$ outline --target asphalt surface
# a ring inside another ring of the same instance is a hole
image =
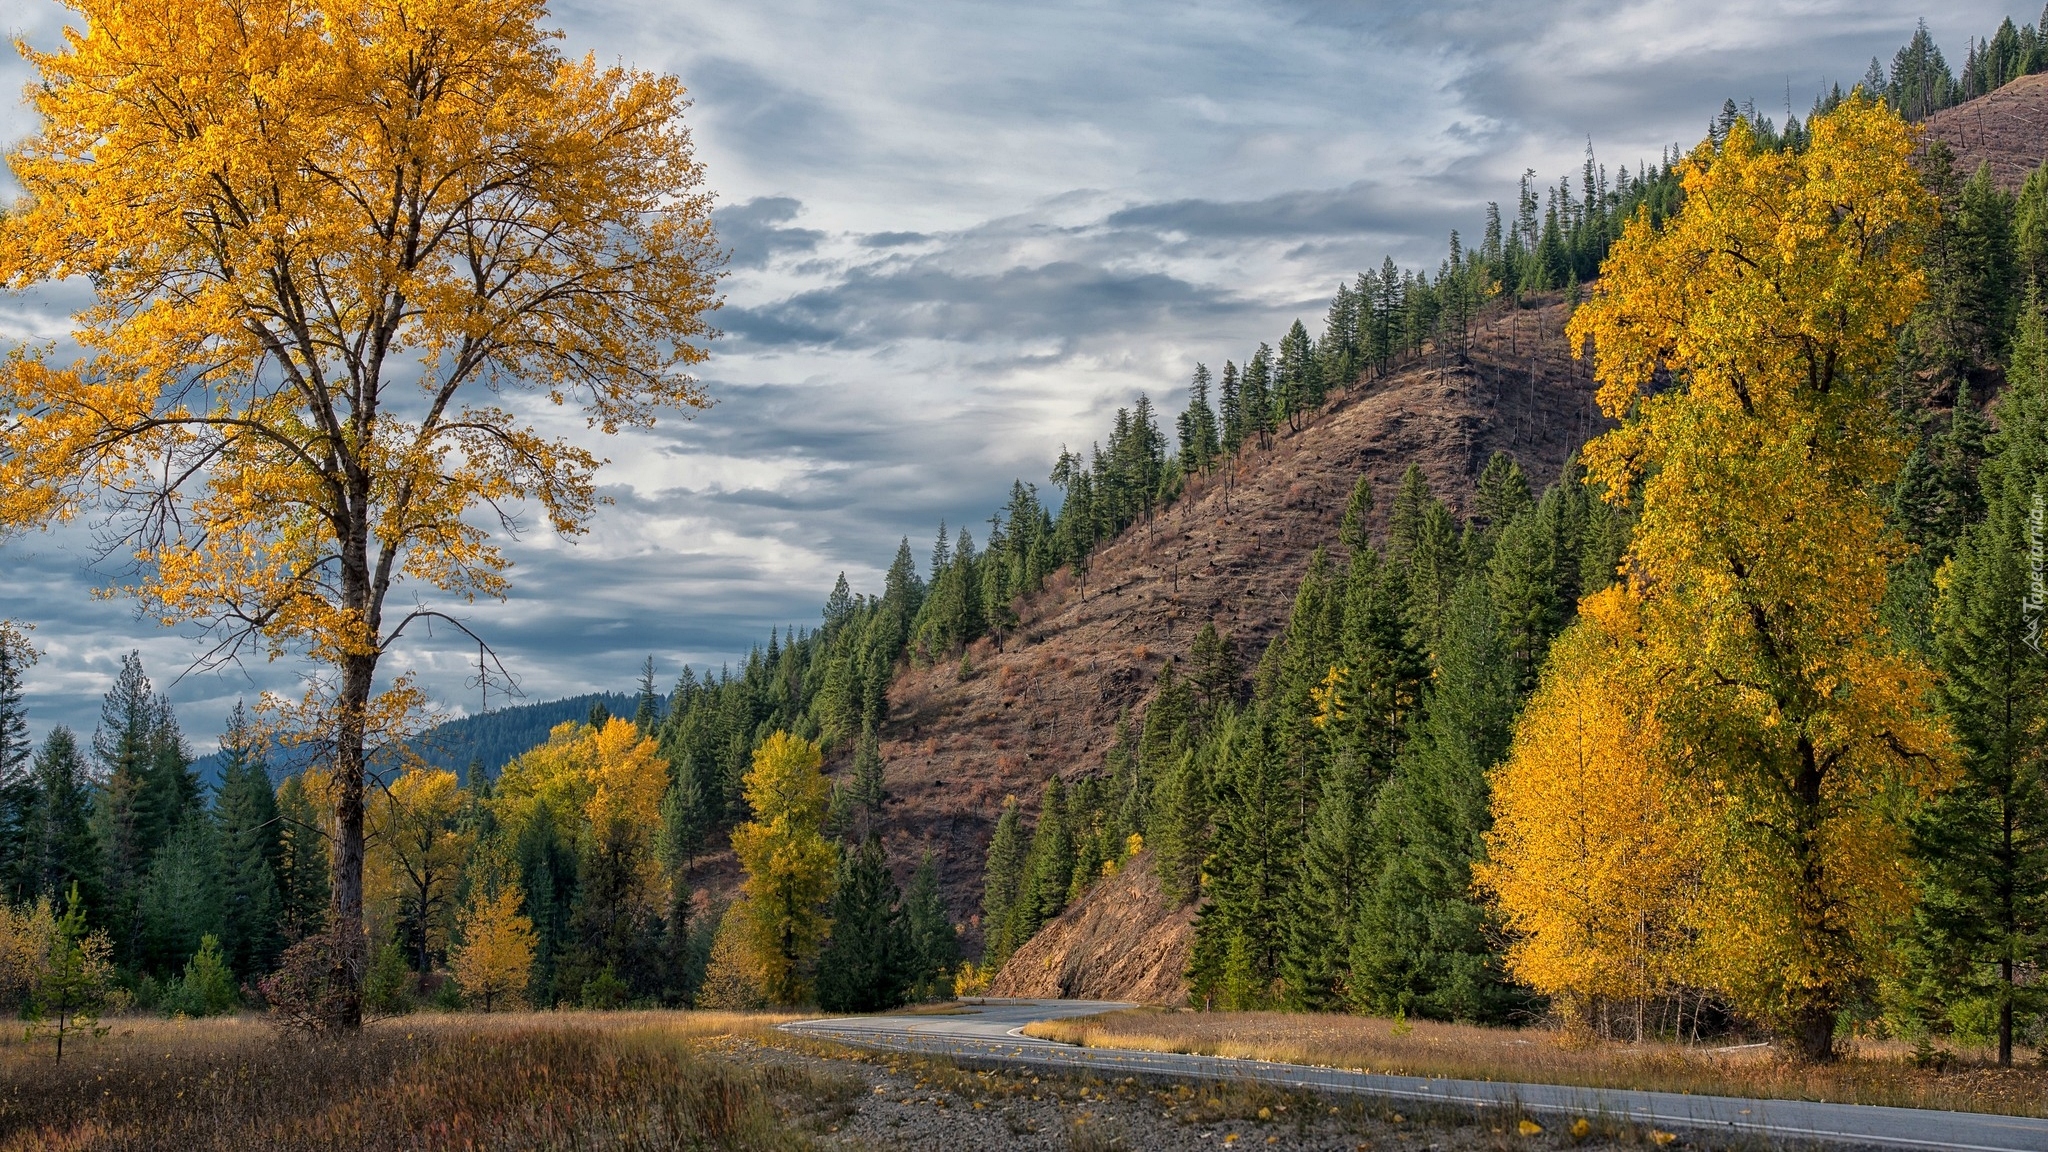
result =
[[[783,1029],[871,1049],[949,1056],[960,1062],[1178,1080],[1247,1081],[1332,1095],[1367,1096],[1464,1108],[1515,1106],[1532,1113],[1569,1117],[1608,1117],[1667,1129],[1868,1147],[1951,1149],[1961,1152],[2048,1152],[2048,1120],[1919,1109],[1398,1076],[1232,1058],[1073,1046],[1024,1036],[1020,1029],[1030,1022],[1093,1014],[1131,1005],[1097,1001],[991,1000],[970,1003],[965,1014],[860,1017],[794,1022]]]

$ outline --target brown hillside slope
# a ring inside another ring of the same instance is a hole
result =
[[[1121,712],[1140,710],[1166,657],[1182,657],[1205,621],[1231,635],[1247,668],[1283,622],[1312,549],[1332,541],[1350,490],[1361,471],[1374,481],[1381,527],[1401,474],[1411,462],[1420,465],[1436,491],[1461,508],[1493,451],[1512,451],[1538,487],[1556,477],[1573,450],[1601,425],[1584,365],[1569,360],[1561,332],[1567,306],[1554,296],[1536,308],[1518,309],[1501,302],[1484,311],[1464,365],[1437,356],[1337,397],[1298,432],[1282,432],[1267,449],[1248,449],[1226,476],[1206,477],[1152,522],[1134,527],[1097,552],[1085,582],[1064,573],[1019,608],[1022,625],[999,647],[984,639],[969,652],[971,675],[961,680],[956,661],[908,670],[895,680],[883,746],[889,794],[880,828],[900,866],[934,851],[953,916],[969,923],[969,953],[979,945],[978,905],[986,846],[1005,794],[1017,794],[1029,808],[1052,773],[1068,778],[1099,772]]]
[[[2018,188],[2028,174],[2048,159],[2048,73],[2021,77],[1988,94],[1929,116],[1924,122],[1927,139],[1944,141],[1955,156],[1956,172],[1966,177],[1987,162],[1996,181],[2009,190]]]
[[[1195,911],[1192,905],[1167,901],[1151,868],[1149,853],[1140,853],[1112,876],[1095,884],[1081,899],[1043,927],[1011,957],[992,982],[988,994],[1003,997],[1105,999],[1177,1006],[1187,999],[1187,972]]]

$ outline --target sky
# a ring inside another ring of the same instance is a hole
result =
[[[1874,55],[1888,61],[1923,15],[1953,65],[2013,10],[1984,0],[1740,0],[1712,5],[1654,0],[1437,0],[1433,3],[1206,0],[1008,3],[874,0],[557,0],[550,11],[566,52],[678,75],[696,102],[688,115],[729,259],[712,355],[697,373],[717,403],[700,416],[605,440],[558,419],[611,461],[600,480],[611,502],[573,542],[533,528],[508,544],[514,588],[505,602],[445,605],[491,642],[529,701],[631,685],[651,655],[660,681],[739,658],[772,627],[813,623],[837,573],[871,592],[904,536],[923,561],[940,520],[982,534],[1015,477],[1041,485],[1060,445],[1086,446],[1143,390],[1175,412],[1194,364],[1241,360],[1299,316],[1315,332],[1334,287],[1384,258],[1434,268],[1452,229],[1477,234],[1487,200],[1512,201],[1519,174],[1575,175],[1590,141],[1603,164],[1634,164],[1697,141],[1726,98],[1803,116],[1825,83],[1858,79]],[[203,648],[191,626],[159,628],[122,599],[93,596],[119,581],[120,560],[99,561],[90,524],[0,542],[0,615],[33,623],[42,660],[29,674],[28,706],[37,738],[55,723],[90,732],[122,653],[137,649],[198,749],[209,748],[236,699],[293,687],[305,666],[293,660],[190,671]],[[476,709],[474,644],[446,629],[406,641],[385,668],[413,669],[449,713]],[[63,340],[84,289],[65,285],[0,298],[0,343]],[[13,0],[5,30],[44,50],[76,16],[47,0]],[[37,127],[21,102],[0,103],[0,136],[10,148]],[[0,64],[0,91],[19,93],[30,70],[13,55]]]

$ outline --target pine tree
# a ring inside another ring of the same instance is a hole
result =
[[[211,821],[195,815],[175,831],[154,857],[139,889],[139,963],[145,970],[164,977],[179,972],[201,946],[203,936],[219,937],[224,917],[219,839]]]
[[[38,656],[21,629],[10,621],[0,620],[0,899],[22,899],[27,877],[34,871],[27,827],[36,804],[32,752],[23,697],[22,673]]]
[[[1239,374],[1234,362],[1226,361],[1219,388],[1220,447],[1225,456],[1234,457],[1247,436]]]
[[[1067,788],[1056,775],[1047,781],[1042,794],[1039,816],[1024,860],[1019,895],[1008,915],[1007,939],[1012,949],[1029,940],[1043,924],[1063,911],[1073,879],[1076,850],[1073,833],[1068,823]]]
[[[1213,622],[1205,622],[1191,646],[1189,661],[1188,683],[1195,693],[1205,715],[1214,716],[1219,710],[1234,705],[1237,701],[1241,676],[1233,645],[1229,638],[1218,631]]]
[[[1281,965],[1286,1006],[1297,1011],[1329,1010],[1344,1003],[1344,980],[1350,961],[1358,895],[1368,879],[1371,854],[1370,819],[1373,783],[1354,752],[1347,749],[1337,754],[1322,781],[1321,794],[1303,840],[1301,864],[1288,903],[1285,949]]]
[[[1292,890],[1298,858],[1299,807],[1268,727],[1255,715],[1225,729],[1227,742],[1219,751],[1220,782],[1217,791],[1214,850],[1206,865],[1209,875],[1195,929],[1189,974],[1191,1002],[1236,1011],[1270,1006],[1286,941],[1287,898]]]
[[[292,944],[323,931],[329,896],[329,849],[313,803],[306,793],[302,776],[294,775],[286,779],[277,789],[279,926],[284,943]]]
[[[820,1008],[829,1012],[865,1013],[886,1010],[902,1002],[913,977],[910,971],[911,956],[897,889],[878,836],[870,835],[856,848],[842,856],[830,913],[831,935],[818,959],[817,998]]]
[[[950,977],[960,960],[959,939],[950,920],[940,891],[935,860],[929,851],[921,859],[904,902],[906,945],[905,974],[911,996],[917,1000],[943,999],[950,988]]]
[[[1349,497],[1339,532],[1339,542],[1352,554],[1370,546],[1369,534],[1371,517],[1374,510],[1374,496],[1369,477],[1362,473],[1357,480]]]
[[[1011,917],[1019,899],[1023,875],[1025,844],[1021,828],[1020,804],[1012,794],[1005,798],[986,857],[982,903],[982,925],[984,937],[983,964],[998,969],[1016,945],[1009,932]]]
[[[651,655],[645,658],[633,722],[642,733],[651,736],[656,734],[659,718],[660,701],[655,688],[654,659]]]
[[[76,891],[90,908],[101,908],[103,863],[100,843],[92,828],[95,802],[89,778],[72,731],[61,725],[51,729],[34,760],[32,770],[32,797],[23,822],[24,859],[18,882],[22,903],[43,899],[60,902]]]
[[[214,810],[220,853],[219,871],[223,902],[221,944],[226,962],[239,977],[250,981],[271,971],[284,945],[280,924],[281,821],[266,762],[240,703],[231,714],[222,742],[222,778]]]
[[[2029,1018],[2045,1003],[2033,984],[2020,976],[2048,944],[2048,759],[2039,735],[2048,724],[2048,663],[2040,644],[2041,612],[2028,531],[2038,533],[2040,503],[2048,499],[2048,322],[2042,318],[2038,294],[2030,292],[2013,357],[2012,387],[1999,406],[2001,423],[1986,470],[1989,515],[1963,533],[1934,612],[1935,664],[1942,674],[1937,687],[1963,751],[1963,781],[1924,811],[1914,827],[1914,846],[1927,870],[1917,921],[1922,949],[1946,1003],[1976,997],[1995,1005],[1999,1062],[2011,1064],[2016,1018]]]
[[[1373,874],[1362,901],[1352,957],[1354,1005],[1380,1015],[1399,1012],[1436,1018],[1499,1021],[1520,1005],[1520,997],[1507,984],[1485,928],[1484,913],[1471,894],[1471,870],[1490,822],[1486,772],[1505,754],[1516,703],[1515,685],[1483,581],[1463,582],[1447,609],[1435,677],[1422,710],[1422,719],[1390,781],[1379,792],[1372,813]]]
[[[1160,784],[1153,816],[1145,838],[1152,855],[1154,869],[1166,898],[1179,904],[1199,894],[1203,863],[1209,852],[1213,801],[1207,770],[1209,751],[1222,741],[1220,736],[1197,750],[1186,751]],[[1234,714],[1219,721],[1226,726],[1235,722]]]
[[[1435,501],[1428,482],[1418,466],[1410,464],[1404,471],[1390,514],[1389,522],[1388,555],[1390,559],[1405,560],[1413,554],[1419,545],[1424,515]]]
[[[880,813],[887,796],[884,784],[884,764],[880,754],[878,737],[871,728],[863,736],[855,756],[849,787],[850,800],[869,817]]]

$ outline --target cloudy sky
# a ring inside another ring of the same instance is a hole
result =
[[[537,699],[629,685],[650,653],[664,677],[740,655],[772,625],[810,622],[837,572],[870,590],[904,534],[923,556],[939,519],[979,527],[1016,477],[1040,483],[1058,446],[1099,438],[1115,408],[1147,390],[1175,409],[1193,362],[1239,359],[1299,315],[1315,327],[1334,285],[1385,256],[1434,267],[1449,229],[1476,231],[1487,199],[1511,200],[1518,173],[1575,174],[1589,138],[1605,163],[1630,163],[1697,140],[1724,98],[1748,99],[1781,121],[1787,101],[1803,115],[1824,82],[1860,77],[1873,54],[1889,59],[1923,14],[1954,64],[2010,10],[1988,0],[1732,0],[1726,3],[1496,0],[1209,0],[995,3],[948,0],[557,0],[567,50],[677,74],[693,92],[692,122],[731,257],[721,338],[702,374],[718,404],[700,417],[602,444],[611,505],[574,544],[532,534],[513,545],[515,591],[507,602],[461,609]],[[33,621],[46,656],[31,676],[33,726],[91,727],[120,653],[138,647],[161,685],[185,670],[200,650],[190,633],[138,621],[129,605],[89,597],[117,573],[94,565],[89,534],[70,531],[0,543],[0,615]],[[292,683],[285,664],[189,674],[170,688],[193,742],[206,748],[235,697]],[[386,667],[418,667],[448,709],[474,708],[473,647],[447,634],[413,640]],[[0,341],[61,338],[75,291],[0,298]],[[8,32],[48,49],[68,14],[47,0],[15,0]],[[10,144],[35,129],[19,102],[0,107],[0,132]],[[0,66],[0,89],[18,93],[29,72],[13,57]]]

